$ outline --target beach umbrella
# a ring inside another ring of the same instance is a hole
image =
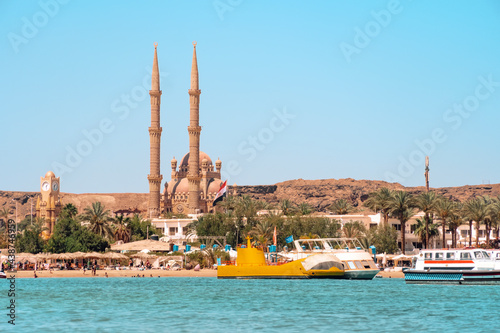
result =
[[[59,253],[59,258],[57,259],[64,260],[72,260],[73,258],[71,253],[61,253],[60,255]]]
[[[99,259],[103,258],[103,254],[96,252],[89,252],[91,253],[86,253],[84,256],[85,259]]]
[[[31,253],[17,253],[16,256],[16,258],[21,258],[34,257],[35,255]]]
[[[72,259],[83,259],[85,257],[86,253],[84,252],[76,251],[78,252],[69,253],[69,255],[70,255]]]
[[[124,260],[128,260],[129,258],[129,257],[123,254],[112,252],[108,252],[103,255],[103,258],[107,259]]]

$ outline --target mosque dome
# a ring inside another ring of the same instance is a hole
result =
[[[173,194],[177,194],[186,193],[186,195],[189,191],[189,183],[187,178],[183,178],[179,180],[181,181],[174,179],[170,181],[166,187],[168,193]]]
[[[199,153],[199,160],[200,162],[204,160],[205,159],[207,159],[208,163],[208,165],[213,165],[211,158],[205,153],[201,151]],[[188,153],[182,158],[181,162],[180,167],[184,167],[183,166],[187,167],[188,165],[189,157],[190,153]]]
[[[223,184],[222,180],[216,179],[215,179],[209,184],[208,191],[206,192],[211,193],[217,193],[222,185]]]
[[[55,178],[55,174],[51,171],[48,171],[45,176],[45,178]]]

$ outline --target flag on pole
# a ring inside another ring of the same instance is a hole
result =
[[[276,246],[277,246],[277,237],[276,226],[274,227],[273,240],[273,245]]]
[[[285,239],[287,243],[290,243],[294,241],[293,236],[293,235],[286,237],[286,239]]]
[[[215,198],[213,202],[213,206],[215,206],[217,202],[222,201],[223,197],[227,196],[226,195],[227,183],[227,179],[222,185],[217,193]]]

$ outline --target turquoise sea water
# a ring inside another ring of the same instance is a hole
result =
[[[6,307],[8,303],[6,280],[0,280],[2,317],[0,331],[31,332],[115,332],[119,331],[148,332],[307,332],[410,332],[487,332],[500,331],[498,308],[500,301],[500,286],[472,286],[406,285],[403,279],[375,279],[371,281],[318,280],[218,280],[214,278],[124,278],[16,279],[16,327],[7,324]]]

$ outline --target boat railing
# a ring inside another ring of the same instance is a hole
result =
[[[357,238],[311,238],[309,239],[299,239],[294,241],[297,251],[300,252],[310,251],[317,252],[323,252],[345,250],[347,251],[352,250],[359,250],[368,251],[365,249]]]
[[[278,266],[283,265],[291,261],[280,261],[276,262],[266,261],[266,265],[269,266]],[[236,261],[223,261],[220,263],[224,266],[237,266],[237,265]]]

